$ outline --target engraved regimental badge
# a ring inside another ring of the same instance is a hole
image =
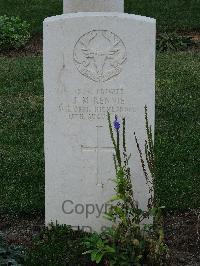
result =
[[[74,62],[79,72],[84,76],[93,81],[98,82],[105,82],[118,75],[119,75],[122,70],[122,64],[126,61],[127,57],[126,50],[125,46],[122,40],[115,34],[107,30],[94,30],[82,35],[75,45],[74,50]]]

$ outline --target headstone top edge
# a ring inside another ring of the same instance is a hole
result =
[[[151,23],[156,24],[156,19],[149,17],[132,14],[116,12],[79,12],[75,13],[70,13],[59,15],[54,16],[45,18],[44,23],[44,24],[48,23],[52,23],[60,20],[73,18],[94,17],[115,17],[127,19],[130,19],[138,21]]]

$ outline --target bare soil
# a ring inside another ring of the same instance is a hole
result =
[[[6,215],[0,215],[0,233],[4,234],[6,239],[6,243],[9,245],[18,245],[26,247],[30,247],[32,245],[32,241],[33,237],[37,235],[41,232],[44,227],[44,219],[42,216],[36,217],[29,217],[31,218],[25,217],[21,217],[13,215],[14,216]]]
[[[192,210],[185,212],[167,213],[164,217],[164,222],[165,240],[167,245],[169,249],[169,255],[165,266],[200,266],[200,210]],[[33,237],[37,235],[44,227],[44,217],[42,216],[37,217],[33,218],[13,216],[5,215],[0,215],[0,230],[6,237],[7,242],[9,245],[13,244],[17,245],[21,245],[27,247],[31,247]]]
[[[169,213],[165,216],[164,221],[165,239],[169,249],[169,253],[170,257],[167,265],[177,266],[175,265],[194,266],[200,266],[200,210],[190,210],[181,214],[180,212],[174,213]]]
[[[11,57],[24,56],[33,56],[42,55],[43,45],[43,38],[42,34],[38,34],[34,36],[33,36],[27,44],[26,46],[20,49],[6,51],[4,52],[0,52],[0,55],[3,56]]]

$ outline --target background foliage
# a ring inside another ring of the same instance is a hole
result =
[[[0,16],[0,51],[5,50],[3,51],[7,51],[11,49],[17,49],[25,46],[29,40],[30,38],[30,34],[29,29],[30,25],[26,22],[21,20],[19,17],[15,17],[11,16],[12,17],[7,17],[5,14],[4,16]]]

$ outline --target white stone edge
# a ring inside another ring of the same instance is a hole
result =
[[[54,22],[61,20],[74,18],[93,17],[112,17],[123,18],[132,19],[138,21],[147,22],[155,24],[156,23],[156,19],[144,16],[137,15],[124,13],[116,12],[79,12],[75,13],[71,13],[59,15],[48,17],[44,20],[44,24]]]

